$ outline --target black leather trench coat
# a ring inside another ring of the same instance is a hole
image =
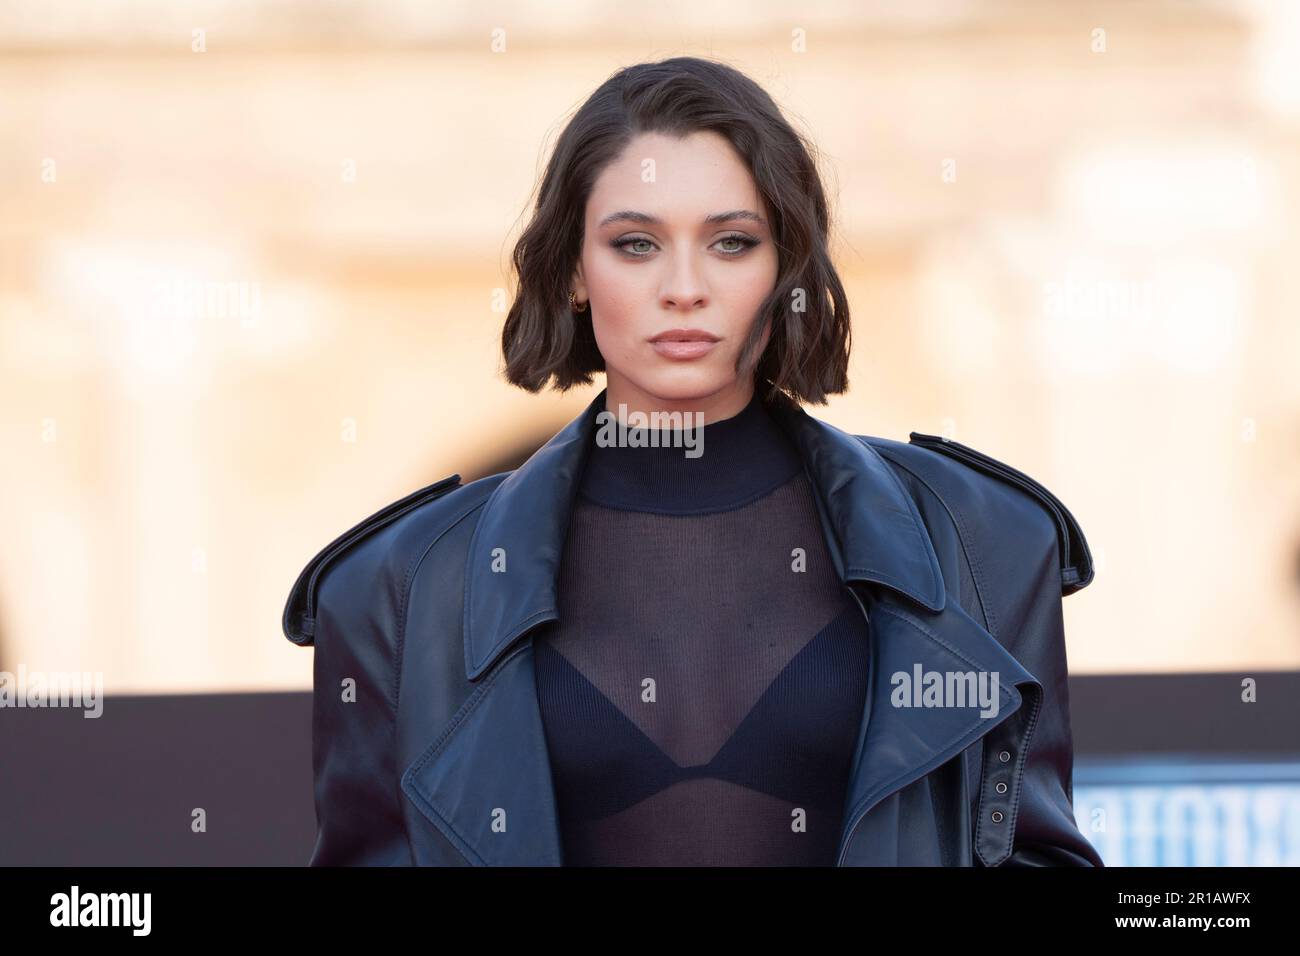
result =
[[[1102,866],[1101,858],[1074,823],[1071,785],[1073,759],[1061,599],[1092,581],[1092,560],[1079,525],[1057,498],[1028,476],[964,445],[913,432],[909,442],[846,434],[778,393],[768,407],[801,452],[836,569],[867,617],[871,676],[852,766],[836,862],[839,866]],[[462,484],[455,474],[390,504],[338,537],[308,563],[292,588],[283,616],[284,634],[296,644],[314,646],[313,760],[317,837],[310,865],[564,865],[554,794],[533,672],[533,631],[557,619],[557,580],[571,500],[604,402],[604,392],[516,470]],[[975,707],[898,707],[891,703],[891,674],[922,672],[997,672],[1000,700],[994,717]],[[494,556],[507,555],[506,574],[492,571]]]

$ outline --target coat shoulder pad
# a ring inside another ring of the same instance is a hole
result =
[[[348,529],[319,551],[300,572],[292,588],[284,609],[282,627],[285,636],[293,643],[304,646],[312,645],[314,637],[318,584],[324,571],[361,542],[405,515],[461,486],[459,474],[453,474],[388,504]]]
[[[1055,522],[1060,556],[1063,596],[1085,588],[1094,578],[1094,564],[1082,528],[1066,506],[1052,492],[1028,475],[993,457],[968,446],[941,436],[912,431],[909,436],[909,444],[935,451],[980,473],[998,480],[1028,495],[1040,504]]]

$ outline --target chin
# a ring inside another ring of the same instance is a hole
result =
[[[635,383],[641,390],[662,400],[671,401],[687,401],[705,399],[736,384],[735,376],[724,376],[701,369],[681,369],[668,370],[662,374],[645,377]]]

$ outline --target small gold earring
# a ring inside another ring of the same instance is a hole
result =
[[[571,290],[568,296],[570,307],[579,312],[586,312],[587,304],[585,301],[579,309],[576,303],[576,293]]]

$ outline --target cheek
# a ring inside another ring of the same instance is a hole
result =
[[[586,286],[592,298],[601,304],[602,310],[613,316],[627,315],[633,303],[641,302],[646,289],[653,289],[653,269],[631,268],[611,256],[598,253],[585,272]]]
[[[731,286],[748,300],[759,302],[769,293],[775,284],[779,269],[779,265],[774,247],[769,240],[742,260],[732,263],[726,274]]]
[[[638,316],[645,312],[645,293],[630,270],[620,270],[600,257],[600,261],[584,269],[588,295],[593,304],[592,309],[593,330],[599,348],[606,358],[628,352],[635,344],[635,337],[638,333]]]
[[[728,297],[733,306],[729,311],[729,316],[736,326],[733,330],[733,337],[742,338],[749,332],[751,323],[757,320],[759,308],[771,293],[777,279],[778,267],[774,254],[763,258],[755,257],[745,264],[747,268],[735,270],[731,287],[731,293]]]

